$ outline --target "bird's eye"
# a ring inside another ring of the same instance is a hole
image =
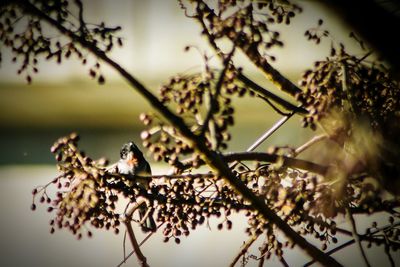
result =
[[[125,148],[121,150],[120,153],[121,156],[125,156],[127,153],[127,148],[126,150]]]

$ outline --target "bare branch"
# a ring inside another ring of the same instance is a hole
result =
[[[278,121],[267,131],[260,137],[246,150],[247,152],[252,151],[256,148],[262,143],[276,131],[287,121],[294,115],[294,113],[290,113],[289,115],[283,117]]]
[[[266,77],[275,84],[277,88],[289,94],[294,97],[303,91],[299,88],[283,75],[269,64],[265,58],[255,49],[252,49],[252,46],[248,45],[252,42],[249,40],[243,40],[242,42],[238,43],[238,47],[243,51],[252,62],[255,66],[262,70]],[[203,1],[197,1],[207,13],[212,14],[207,18],[213,18],[217,17],[214,11]],[[235,36],[228,34],[228,31],[224,32],[226,37],[232,41],[236,38]],[[202,25],[205,31],[207,28],[206,26],[203,21]],[[246,39],[245,34],[240,37]],[[215,44],[215,40],[213,43]]]
[[[124,222],[126,226],[127,230],[129,236],[134,250],[136,254],[140,265],[144,267],[148,267],[150,265],[148,265],[146,257],[143,254],[140,249],[140,247],[136,239],[131,223],[131,216],[135,210],[138,206],[134,206],[136,207],[132,207],[130,211],[126,214],[126,218]]]
[[[249,87],[249,89],[257,93],[260,98],[265,99],[269,99],[273,101],[290,111],[302,114],[307,114],[308,111],[300,107],[294,105],[280,97],[274,94],[268,90],[262,87],[247,77],[243,73],[239,72],[238,75],[238,79],[242,82]],[[203,33],[205,34],[209,43],[219,57],[223,57],[224,53],[220,49],[216,43],[214,36],[210,32],[201,16],[198,15],[194,17],[201,25],[203,29]]]
[[[321,165],[311,162],[307,161],[279,155],[266,153],[256,152],[242,152],[238,153],[232,153],[224,155],[224,159],[229,162],[231,161],[235,161],[254,160],[263,161],[275,163],[281,161],[283,166],[301,169],[313,172],[318,174],[325,175],[329,169],[329,167]]]
[[[211,167],[218,171],[218,174],[222,177],[236,190],[265,218],[273,223],[292,241],[307,252],[313,258],[325,265],[334,266],[342,266],[336,260],[321,251],[301,236],[293,229],[272,210],[266,205],[265,200],[258,197],[239,179],[234,175],[220,154],[214,151],[210,151],[206,145],[204,139],[192,133],[185,124],[183,119],[175,115],[166,107],[141,83],[118,64],[107,56],[105,52],[98,49],[96,45],[79,36],[76,35],[28,1],[21,0],[17,1],[26,12],[40,17],[49,23],[63,34],[80,44],[112,67],[134,87],[152,105],[154,109],[160,112],[171,123],[177,127],[183,136],[192,142],[199,152],[203,154],[204,158]],[[287,91],[295,93],[298,92],[290,87],[280,86]],[[134,237],[131,225],[127,224],[129,235]],[[285,84],[281,80],[280,85]],[[131,238],[133,242],[136,240]]]
[[[369,236],[371,236],[381,231],[386,231],[384,230],[391,228],[389,227],[394,227],[398,225],[400,225],[400,222],[398,222],[391,225],[388,225],[381,228],[377,229],[369,234],[370,235],[364,234],[366,235],[361,235],[359,236],[360,240],[369,240]],[[355,239],[352,239],[326,252],[326,255],[330,255],[342,249],[355,243],[356,242]],[[315,258],[314,260],[311,261],[304,264],[304,267],[310,266],[316,262]]]
[[[307,149],[309,148],[316,143],[317,143],[327,138],[327,135],[323,134],[315,136],[313,136],[312,139],[311,139],[299,147],[295,150],[295,156],[299,155],[301,153]]]
[[[134,254],[135,254],[135,252],[137,251],[133,250],[117,265],[117,267],[121,267],[126,261],[126,260]],[[139,247],[143,245],[155,232],[151,232],[139,243]],[[157,225],[157,229],[161,227],[164,223],[161,223],[158,227]]]
[[[238,77],[238,79],[246,85],[250,87],[253,91],[257,93],[261,96],[274,102],[286,109],[290,111],[295,112],[301,114],[306,114],[309,112],[302,107],[298,107],[293,104],[274,94],[268,90],[262,87],[253,81],[243,74],[239,72]]]
[[[358,245],[359,249],[361,253],[366,266],[370,267],[371,266],[368,260],[364,250],[362,246],[361,241],[357,232],[356,222],[355,221],[350,209],[348,208],[346,208],[346,216],[349,221],[351,225],[352,233],[354,239]]]
[[[231,51],[228,55],[223,61],[224,68],[223,69],[220,74],[219,78],[215,87],[215,92],[213,96],[211,92],[210,93],[210,105],[209,110],[205,118],[201,131],[200,135],[204,135],[204,133],[205,133],[211,118],[212,118],[214,112],[216,112],[218,105],[219,105],[218,100],[224,79],[229,66],[228,62],[229,62],[234,54],[235,50],[235,46],[234,46]]]
[[[240,257],[244,255],[252,244],[258,239],[259,235],[260,234],[256,234],[252,236],[242,245],[238,254],[237,254],[230,264],[230,267],[231,267],[235,266],[238,261],[240,258]]]
[[[288,264],[283,256],[278,256],[280,261],[284,267],[289,267],[289,264]]]

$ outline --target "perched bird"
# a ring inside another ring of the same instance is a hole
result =
[[[151,175],[151,169],[149,163],[145,159],[142,152],[140,150],[135,144],[134,142],[130,141],[122,146],[120,153],[120,159],[117,164],[117,172],[121,174],[126,175],[128,179],[131,179],[137,183],[141,188],[148,189],[149,185],[147,179],[139,179],[134,176],[146,176]],[[152,231],[152,232],[156,231],[156,224],[153,217],[153,212],[150,212],[148,216],[141,226],[143,231],[146,232]],[[139,208],[139,215],[141,222],[148,209],[146,203],[143,203]]]

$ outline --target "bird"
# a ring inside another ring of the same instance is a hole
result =
[[[118,173],[124,175],[129,179],[135,182],[142,188],[147,190],[149,187],[148,179],[141,179],[135,176],[147,176],[151,175],[151,169],[150,165],[146,160],[143,155],[143,154],[133,141],[129,141],[123,145],[120,151],[120,158],[117,163],[116,168]],[[147,217],[141,226],[143,232],[155,232],[157,228],[156,224],[153,217],[153,213],[151,210]],[[141,221],[146,214],[148,209],[147,205],[148,204],[144,203],[139,206],[139,216]]]

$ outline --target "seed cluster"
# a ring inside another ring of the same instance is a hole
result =
[[[218,220],[218,229],[233,228],[231,215],[236,212],[244,213],[249,221],[245,232],[250,236],[264,236],[265,240],[260,249],[261,259],[268,258],[274,254],[282,260],[285,249],[296,245],[285,239],[272,221],[262,216],[216,172],[200,167],[208,164],[193,143],[184,136],[175,125],[153,113],[142,113],[139,118],[147,128],[141,134],[143,145],[157,161],[164,161],[176,169],[172,175],[146,177],[150,186],[144,187],[135,181],[144,177],[126,177],[117,173],[116,168],[107,168],[105,160],[94,160],[78,149],[78,137],[76,133],[59,139],[51,149],[55,156],[60,175],[48,184],[34,189],[32,209],[36,209],[36,202],[44,203],[55,216],[50,222],[52,234],[56,228],[67,228],[80,239],[83,234],[93,235],[87,226],[119,232],[121,223],[127,220],[138,221],[126,215],[128,209],[143,200],[147,202],[162,230],[165,242],[172,240],[179,244],[182,236],[186,236],[212,218]],[[295,160],[296,150],[290,147],[271,148],[268,153],[279,158],[271,162],[263,158],[250,161],[234,161],[229,165],[235,177],[245,185],[285,222],[300,234],[318,241],[322,250],[338,242],[337,233],[352,235],[337,226],[335,221],[339,215],[371,214],[379,212],[390,213],[389,225],[380,227],[375,222],[359,238],[375,245],[383,244],[387,252],[399,249],[400,227],[399,199],[390,195],[383,195],[378,176],[363,172],[347,173],[345,179],[341,179],[341,163],[333,163],[326,174],[318,174],[285,164],[283,157]],[[271,25],[284,22],[288,25],[299,8],[288,1],[231,1],[220,0],[214,11],[202,1],[190,1],[194,6],[194,17],[200,18],[212,44],[226,36],[235,41],[230,53],[221,52],[222,65],[219,70],[211,69],[208,56],[204,55],[204,70],[201,74],[178,75],[160,88],[160,102],[177,114],[194,135],[204,141],[205,146],[223,157],[231,137],[229,131],[234,122],[234,97],[255,96],[238,78],[242,70],[234,66],[232,59],[237,46],[255,63],[276,59],[267,53],[269,48],[283,46],[279,33],[270,29]],[[310,113],[303,120],[304,125],[315,129],[318,123],[335,135],[343,135],[338,143],[348,145],[357,131],[352,122],[366,119],[370,128],[392,142],[396,148],[396,139],[400,131],[396,123],[399,109],[398,83],[377,62],[367,62],[365,57],[350,56],[343,46],[332,46],[331,54],[326,60],[317,62],[314,68],[305,73],[301,82],[304,91],[296,97]],[[40,22],[28,17],[27,34],[15,36],[11,23],[19,17],[18,9],[8,5],[1,6],[0,39],[27,62],[20,72],[28,68],[35,56],[42,53],[61,62],[62,58],[75,54],[86,64],[86,59],[78,45],[45,38],[41,31]],[[123,43],[113,35],[120,27],[108,28],[103,24],[88,27],[79,13],[75,22],[69,21],[68,1],[38,1],[34,3],[62,25],[72,31],[80,41],[89,42],[107,52],[112,49],[114,42]],[[323,22],[319,20],[317,28],[307,31],[305,36],[318,43],[330,33],[321,29]],[[99,71],[100,64],[96,63],[90,70],[90,75],[102,83],[104,78]],[[399,162],[395,152],[388,164]],[[243,264],[255,257],[248,255],[243,258]],[[127,202],[123,211],[117,208],[123,201]],[[83,5],[79,0],[74,2],[80,11]],[[52,195],[50,187],[55,187],[56,192]],[[22,48],[18,51],[18,42],[22,42]],[[37,41],[34,45],[29,40]]]
[[[322,250],[326,250],[330,245],[338,243],[336,219],[339,215],[345,215],[348,209],[357,214],[371,214],[382,211],[389,211],[392,205],[396,206],[400,203],[394,198],[389,197],[385,199],[380,196],[380,190],[376,180],[371,177],[360,177],[351,179],[343,188],[333,185],[321,176],[283,166],[278,163],[273,164],[257,163],[252,167],[242,162],[235,170],[238,176],[257,195],[265,199],[268,206],[272,209],[303,236],[309,236],[319,241]],[[249,235],[266,234],[266,243],[264,248],[270,252],[265,255],[271,256],[272,252],[280,258],[283,254],[283,248],[293,246],[285,240],[277,237],[274,226],[267,220],[256,213],[248,211],[248,227],[246,231]],[[395,251],[400,247],[393,238],[385,244]],[[292,153],[289,148],[275,148],[273,152],[279,154]],[[390,229],[396,232],[399,226],[394,224]],[[383,240],[372,239],[371,243],[378,244]],[[376,231],[374,234],[366,237],[379,236]],[[395,212],[397,219],[400,214]]]
[[[368,60],[370,53],[366,52],[361,57],[349,54],[343,44],[336,45],[332,41],[331,53],[325,60],[317,61],[312,69],[305,71],[299,85],[304,89],[302,93],[297,94],[297,98],[310,113],[303,118],[303,126],[316,129],[318,124],[327,132],[331,139],[335,141],[363,163],[370,174],[376,177],[385,189],[397,195],[400,193],[398,189],[400,184],[400,169],[398,165],[400,145],[398,139],[400,128],[397,122],[400,117],[400,83],[385,67],[382,63],[376,60],[372,61]],[[315,33],[316,29],[321,30],[322,21],[317,28],[306,32],[310,39],[319,42],[322,37],[331,37],[328,33],[321,36]],[[364,45],[353,33],[349,36],[360,43],[360,47],[365,49]]]
[[[351,112],[354,119],[367,118],[370,122],[372,129],[380,129],[386,123],[393,118],[400,109],[399,92],[399,84],[389,76],[388,72],[384,72],[376,66],[370,66],[360,63],[357,57],[348,55],[343,49],[340,54],[329,58],[325,61],[319,61],[315,63],[315,69],[305,72],[301,84],[305,89],[303,94],[298,95],[298,99],[306,106],[310,113],[304,120],[304,126],[309,126],[315,129],[315,123],[325,117],[329,117],[331,111],[336,111],[344,113]]]
[[[85,229],[90,237],[93,234],[87,228],[83,227],[86,223],[90,223],[94,228],[106,228],[107,230],[111,228],[118,234],[121,216],[116,212],[116,203],[118,200],[118,195],[110,189],[113,187],[126,188],[126,186],[123,182],[112,182],[112,176],[108,176],[104,168],[105,160],[94,161],[76,148],[78,136],[74,133],[67,137],[61,138],[52,146],[51,150],[55,155],[61,175],[57,177],[49,184],[33,189],[33,196],[34,194],[32,209],[36,209],[35,199],[40,197],[40,202],[46,201],[49,205],[48,212],[55,212],[55,218],[50,221],[51,231],[53,234],[55,227],[68,229],[80,239]],[[51,185],[55,185],[57,190],[54,198],[50,198],[47,188]],[[113,186],[107,186],[111,181]]]
[[[36,210],[36,202],[39,197],[39,202],[48,205],[47,211],[55,213],[55,218],[50,221],[52,234],[56,227],[68,229],[80,239],[86,230],[88,236],[92,236],[92,232],[87,228],[87,224],[96,228],[109,230],[113,229],[115,233],[119,233],[120,226],[125,217],[125,213],[129,206],[144,198],[155,211],[155,219],[165,226],[163,231],[166,242],[172,238],[179,244],[181,235],[189,235],[190,231],[195,229],[206,221],[212,216],[219,218],[223,215],[222,222],[218,225],[219,229],[232,227],[232,223],[229,219],[231,212],[243,210],[248,208],[229,186],[217,182],[220,178],[211,173],[168,177],[161,176],[157,179],[165,178],[166,182],[150,183],[148,191],[144,189],[131,178],[127,178],[104,166],[108,163],[103,159],[97,161],[93,160],[78,149],[77,144],[79,137],[74,132],[70,136],[61,138],[50,148],[58,162],[58,168],[61,174],[45,186],[39,186],[33,190],[33,197],[32,210]],[[124,200],[128,202],[124,211],[117,209],[117,203]],[[54,186],[56,190],[54,197],[49,193],[48,186]]]
[[[237,96],[242,97],[246,95],[252,96],[255,94],[245,88],[237,79],[238,72],[228,65],[224,71],[216,71],[211,69],[207,62],[204,73],[189,75],[176,76],[160,88],[160,100],[163,104],[168,106],[183,118],[185,123],[195,134],[204,139],[206,146],[213,150],[225,150],[228,146],[231,136],[229,129],[234,123],[234,109],[232,101],[232,96]],[[140,115],[140,119],[148,129],[142,132],[141,137],[143,141],[143,146],[149,149],[156,161],[164,161],[179,169],[196,168],[202,164],[201,156],[195,151],[192,143],[188,141],[174,126],[169,124],[155,115],[150,113],[145,113]]]
[[[41,58],[48,60],[54,60],[60,64],[64,59],[68,59],[72,56],[76,56],[84,66],[90,60],[89,55],[78,45],[73,41],[54,35],[47,34],[43,29],[43,22],[40,18],[26,14],[18,4],[13,4],[10,0],[8,5],[1,5],[0,10],[0,40],[5,46],[11,50],[14,56],[12,62],[20,64],[18,74],[24,74],[28,83],[32,82],[32,75],[39,72],[38,63]],[[114,35],[122,29],[119,27],[107,27],[104,23],[96,24],[89,24],[85,22],[82,13],[82,1],[74,1],[75,6],[71,8],[70,1],[62,0],[64,1],[33,1],[33,5],[70,32],[73,38],[82,40],[90,43],[104,53],[110,52],[116,44],[122,46],[122,38]],[[96,78],[101,85],[106,80],[100,70],[100,64],[96,62],[89,68],[89,74],[92,78]],[[71,13],[71,9],[76,9],[80,11],[78,15]],[[2,57],[0,51],[0,63]]]
[[[302,11],[300,7],[288,1],[284,4],[279,1],[267,1],[263,2],[249,1],[218,1],[218,8],[213,10],[201,1],[193,1],[195,6],[196,16],[208,23],[207,27],[213,39],[220,39],[228,36],[231,40],[236,40],[237,44],[246,46],[245,50],[256,50],[262,55],[264,59],[268,59],[272,61],[276,60],[275,56],[269,54],[268,50],[274,47],[282,47],[283,43],[280,39],[280,35],[278,31],[271,30],[271,26],[283,23],[290,24],[291,20],[296,14]]]

